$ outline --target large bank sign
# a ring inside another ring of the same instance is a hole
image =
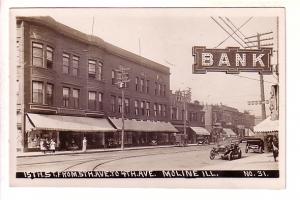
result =
[[[251,49],[250,50],[244,49],[240,49],[237,47],[229,47],[225,49],[206,49],[206,47],[199,46],[195,46],[193,49],[194,62],[193,67],[193,74],[204,74],[207,72],[225,72],[229,74],[243,72],[258,72],[264,74],[268,74],[272,73],[272,66],[270,60],[272,53],[272,48],[263,48],[255,50]]]

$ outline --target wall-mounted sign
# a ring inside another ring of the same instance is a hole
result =
[[[270,61],[272,53],[272,48],[250,49],[240,49],[237,47],[229,47],[225,49],[206,49],[206,47],[195,46],[193,49],[194,62],[193,67],[193,74],[203,74],[207,72],[224,72],[228,73],[251,72],[257,72],[265,74],[269,74],[272,73],[272,66]]]

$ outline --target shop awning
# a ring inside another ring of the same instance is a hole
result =
[[[52,115],[38,114],[28,113],[26,119],[26,131],[37,130],[44,130],[67,131],[90,132],[115,132],[116,130],[109,122],[107,119],[103,118],[99,119],[100,118],[80,117],[68,116]]]
[[[128,131],[147,132],[173,132],[171,133],[178,132],[178,131],[172,124],[168,122],[156,121],[149,121],[151,120],[143,121],[144,120],[139,121],[134,119],[125,119],[124,122],[124,130]],[[122,128],[122,120],[118,118],[109,118],[118,130],[121,130]]]
[[[279,131],[279,120],[271,120],[271,117],[268,117],[268,118],[264,120],[258,124],[254,127],[254,132],[258,133],[259,132],[274,132]]]
[[[228,137],[236,137],[237,136],[235,132],[231,129],[227,128],[223,128],[223,130]]]
[[[206,129],[202,127],[189,127],[198,135],[210,135],[210,132]]]

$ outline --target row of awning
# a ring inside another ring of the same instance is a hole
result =
[[[26,131],[39,130],[63,131],[86,132],[115,132],[122,129],[122,120],[118,118],[109,118],[109,120],[105,118],[78,117],[72,116],[49,115],[28,113],[26,116]],[[131,119],[125,119],[124,122],[125,131],[152,132],[166,132],[175,133],[179,131],[169,122],[153,121],[148,120],[146,121]]]

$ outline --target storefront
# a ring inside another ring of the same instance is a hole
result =
[[[266,150],[271,151],[272,142],[275,138],[278,142],[279,123],[279,120],[272,120],[271,117],[268,117],[268,118],[264,120],[255,126],[254,129],[255,137],[259,137],[263,139],[265,143],[265,149],[268,149]]]
[[[71,116],[50,115],[27,113],[26,116],[25,151],[36,151],[40,149],[41,141],[47,141],[51,140],[51,139],[55,141],[57,150],[78,150],[82,148],[82,141],[85,136],[87,140],[87,149],[94,149],[108,147],[109,141],[110,138],[114,138],[116,133],[116,129],[112,126],[106,118],[77,117]]]
[[[154,121],[147,120],[147,121],[132,119],[124,119],[124,132],[125,130],[124,138],[124,142],[125,146],[137,146],[160,145],[166,145],[174,143],[174,133],[179,132],[172,124],[168,122]],[[112,124],[117,128],[119,135],[121,135],[122,125],[122,120],[119,118],[109,118]],[[121,140],[118,140],[120,145]]]
[[[209,143],[210,133],[208,130],[202,127],[190,127],[192,131],[196,134],[196,142],[199,143],[207,143],[207,144]]]

